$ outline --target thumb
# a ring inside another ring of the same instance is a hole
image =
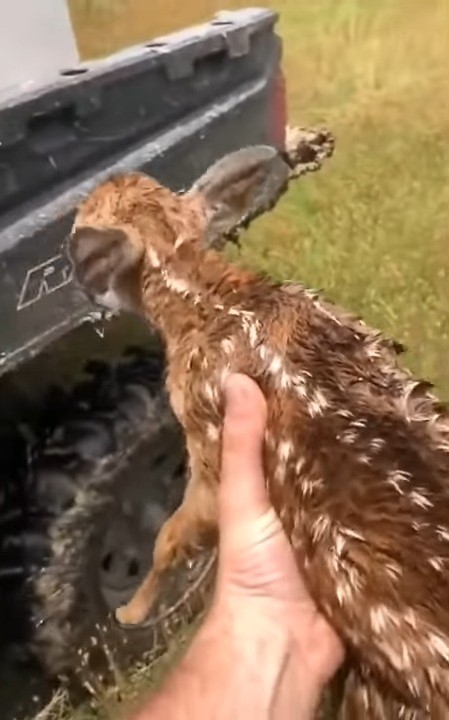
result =
[[[263,445],[267,411],[265,399],[257,384],[247,376],[235,373],[228,378],[225,388],[225,412],[222,439],[222,464],[219,501],[220,543],[223,555],[228,545],[235,545],[234,540],[238,537],[243,540],[241,533],[246,529],[254,531],[254,525],[263,517],[272,512],[266,488],[263,464]]]

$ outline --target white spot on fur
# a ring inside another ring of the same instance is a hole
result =
[[[383,634],[388,631],[392,630],[392,626],[396,628],[400,627],[400,619],[394,611],[384,604],[382,603],[372,607],[369,614],[371,626],[373,630],[376,634]]]
[[[282,368],[282,359],[278,354],[274,354],[267,368],[268,372],[273,375],[277,374]]]
[[[183,278],[180,278],[170,275],[164,267],[161,271],[161,275],[168,290],[175,293],[185,299],[188,299],[192,301],[195,306],[201,303],[201,296],[197,293],[192,291],[187,280]]]
[[[443,526],[439,525],[438,527],[437,525],[436,533],[440,540],[445,541],[449,541],[449,529],[448,529]]]
[[[204,393],[208,400],[212,402],[214,402],[216,398],[215,396],[215,392],[214,388],[211,383],[206,382],[204,386]]]
[[[414,655],[411,651],[407,643],[403,640],[399,638],[400,663],[399,667],[403,670],[409,670],[412,668]]]
[[[388,474],[387,481],[396,491],[399,495],[405,495],[405,491],[404,486],[408,484],[410,480],[410,476],[408,473],[401,471],[395,471]]]
[[[172,277],[167,274],[166,282],[167,288],[181,295],[185,295],[189,293],[190,289],[188,283],[184,279],[180,278]]]
[[[373,632],[377,634],[384,633],[387,627],[386,623],[386,619],[385,615],[383,611],[383,606],[376,605],[370,609],[369,614],[369,618]]]
[[[387,479],[388,483],[393,486],[397,493],[401,494],[399,495],[403,495],[405,494],[403,489],[399,481],[394,477],[391,477]]]
[[[306,375],[310,377],[310,373],[296,374],[289,373],[284,366],[284,360],[280,354],[271,350],[266,344],[261,344],[257,347],[257,351],[261,360],[267,363],[266,369],[269,374],[276,378],[278,386],[282,390],[293,388],[297,395],[302,399],[307,399],[308,396],[307,389]],[[316,389],[313,396],[309,402],[309,411],[312,416],[319,415],[328,406],[328,402],[320,389]],[[254,346],[254,342],[250,336],[250,342]],[[246,332],[250,333],[250,329]]]
[[[288,440],[284,440],[279,443],[278,448],[278,455],[279,459],[283,462],[287,462],[293,450],[293,445],[292,441]]]
[[[436,571],[440,572],[444,570],[444,559],[438,556],[433,556],[435,557],[428,558],[428,562]]]
[[[256,323],[250,323],[248,328],[247,331],[250,344],[253,349],[257,344],[258,340],[258,328]]]
[[[335,538],[333,548],[333,550],[336,554],[338,558],[342,555],[346,542],[345,538],[340,533],[336,532],[335,534]]]
[[[228,314],[232,316],[239,317],[248,321],[253,321],[257,322],[255,319],[255,315],[253,311],[250,311],[235,307],[229,307],[228,310]]]
[[[379,342],[371,341],[370,343],[365,346],[365,350],[368,357],[372,359],[376,359],[376,358],[380,357],[380,347],[378,343]]]
[[[301,459],[298,459],[295,465],[295,472],[299,475],[302,471],[305,462],[304,458],[299,458]]]
[[[384,446],[385,448],[385,441],[381,438],[376,438],[371,441],[370,445],[372,450],[376,452],[380,451]]]
[[[283,485],[285,481],[286,469],[287,466],[285,462],[279,462],[275,470],[274,476],[277,482]]]
[[[316,294],[312,291],[306,291],[306,293],[312,301],[315,306],[321,313],[323,315],[329,319],[333,322],[338,325],[342,324],[338,317],[337,317],[323,306],[317,298]]]
[[[286,474],[287,466],[289,459],[294,448],[293,443],[289,440],[281,440],[277,445],[276,449],[277,455],[279,461],[276,468],[275,472],[275,476],[276,480],[280,483],[284,483]]]
[[[356,428],[365,428],[366,426],[366,420],[364,419],[355,419],[350,422],[351,427]]]
[[[413,503],[424,509],[428,509],[434,506],[432,503],[424,494],[422,489],[418,490],[412,490],[410,493],[410,498]]]
[[[446,639],[442,636],[434,632],[429,632],[428,637],[428,641],[430,646],[434,653],[444,658],[445,662],[449,662],[449,645]]]
[[[407,647],[397,633],[387,633],[385,634],[379,634],[377,638],[377,645],[383,652],[388,659],[390,664],[397,670],[402,672],[406,669],[409,669],[411,665],[411,657]],[[409,680],[411,676],[407,676],[406,681],[410,687]]]
[[[347,592],[343,583],[339,582],[337,582],[336,587],[336,591],[337,599],[340,605],[343,606],[347,597]]]
[[[211,423],[209,423],[206,428],[206,432],[208,439],[214,442],[218,441],[220,435],[220,431],[219,430],[216,426]]]
[[[149,260],[152,267],[157,268],[161,267],[161,262],[159,257],[155,249],[150,246],[147,251]]]
[[[321,515],[316,519],[312,525],[312,531],[313,541],[317,542],[324,538],[324,536],[329,534],[331,529],[331,518],[327,515]]]
[[[181,235],[177,237],[177,238],[174,245],[174,249],[177,250],[183,245],[188,238],[188,235]]]
[[[322,415],[324,411],[330,405],[323,393],[320,389],[315,389],[313,395],[309,401],[308,408],[309,413],[311,417],[316,417]]]
[[[420,698],[420,686],[419,686],[417,678],[413,676],[410,676],[406,681],[409,688],[411,692],[416,698]],[[403,668],[398,668],[401,669]]]
[[[261,325],[255,316],[254,312],[235,307],[231,307],[226,311],[229,315],[240,318],[243,331],[244,331],[248,338],[251,347],[255,349],[260,339],[258,334],[261,333]]]
[[[302,494],[304,498],[311,496],[318,490],[322,487],[324,483],[322,479],[317,479],[313,480],[313,479],[306,478],[301,481],[301,488]]]
[[[279,381],[279,385],[282,390],[284,390],[289,389],[292,385],[292,379],[290,375],[284,370],[282,370],[280,374]]]
[[[234,353],[235,349],[235,343],[233,339],[231,338],[224,338],[221,342],[221,346],[223,350],[226,354],[230,354]]]
[[[360,533],[350,528],[343,526],[339,527],[339,532],[343,535],[350,538],[356,539],[362,542],[366,542],[366,540],[364,536]]]
[[[357,433],[353,431],[347,430],[342,433],[339,437],[340,440],[343,444],[348,445],[354,444],[358,437]]]
[[[400,578],[402,574],[402,570],[400,566],[393,562],[389,561],[384,563],[384,569],[386,573],[391,579],[396,581]]]
[[[418,625],[418,619],[415,611],[413,610],[409,607],[406,608],[406,609],[402,611],[402,616],[404,621],[408,624],[414,629],[416,629]]]
[[[348,575],[349,575],[348,579],[350,584],[354,591],[360,591],[362,586],[362,582],[358,570],[354,566],[350,566],[347,571]]]
[[[355,599],[354,596],[354,586],[350,583],[346,577],[342,576],[337,578],[336,587],[336,593],[338,602],[342,606],[347,603],[353,603]]]
[[[340,409],[336,411],[336,414],[343,418],[347,419],[351,419],[353,416],[353,415],[350,410],[344,409]]]
[[[297,374],[292,377],[292,381],[293,387],[297,395],[302,399],[307,399],[307,382],[304,376],[305,375]]]
[[[242,314],[241,319],[242,327],[249,340],[250,346],[254,349],[257,345],[259,341],[259,334],[261,330],[261,327],[259,322],[253,318],[253,315]]]

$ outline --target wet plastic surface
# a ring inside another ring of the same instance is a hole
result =
[[[174,34],[96,62],[66,70],[48,86],[32,89],[19,96],[0,96],[0,304],[2,310],[0,374],[36,353],[53,340],[84,320],[92,309],[72,282],[72,268],[66,252],[66,240],[77,204],[96,184],[112,174],[141,169],[177,190],[187,187],[218,157],[245,145],[273,142],[271,106],[282,46],[273,30],[276,14],[266,10],[245,10],[221,14],[211,23]]]

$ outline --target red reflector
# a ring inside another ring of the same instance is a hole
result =
[[[285,150],[287,117],[287,110],[286,87],[285,77],[282,69],[280,66],[274,80],[270,104],[269,118],[270,122],[269,133],[270,143],[281,150]]]

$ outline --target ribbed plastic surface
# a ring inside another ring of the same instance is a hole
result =
[[[64,69],[47,85],[36,86],[26,84],[13,96],[0,92],[0,214],[76,173],[150,135],[231,91],[234,86],[256,78],[263,67],[268,30],[272,27],[276,17],[272,12],[261,10],[244,10],[238,12],[222,14],[210,23],[160,38],[142,46],[137,46],[99,61]]]
[[[131,48],[106,59],[66,70],[49,85],[35,88],[17,96],[0,97],[0,305],[2,316],[0,331],[0,374],[41,350],[46,345],[82,321],[92,309],[72,282],[72,270],[67,254],[66,241],[77,203],[98,183],[115,173],[142,169],[176,190],[186,188],[220,156],[246,145],[272,142],[272,112],[282,44],[273,30],[277,14],[266,10],[251,9],[220,14],[210,23],[155,40],[147,46]]]

